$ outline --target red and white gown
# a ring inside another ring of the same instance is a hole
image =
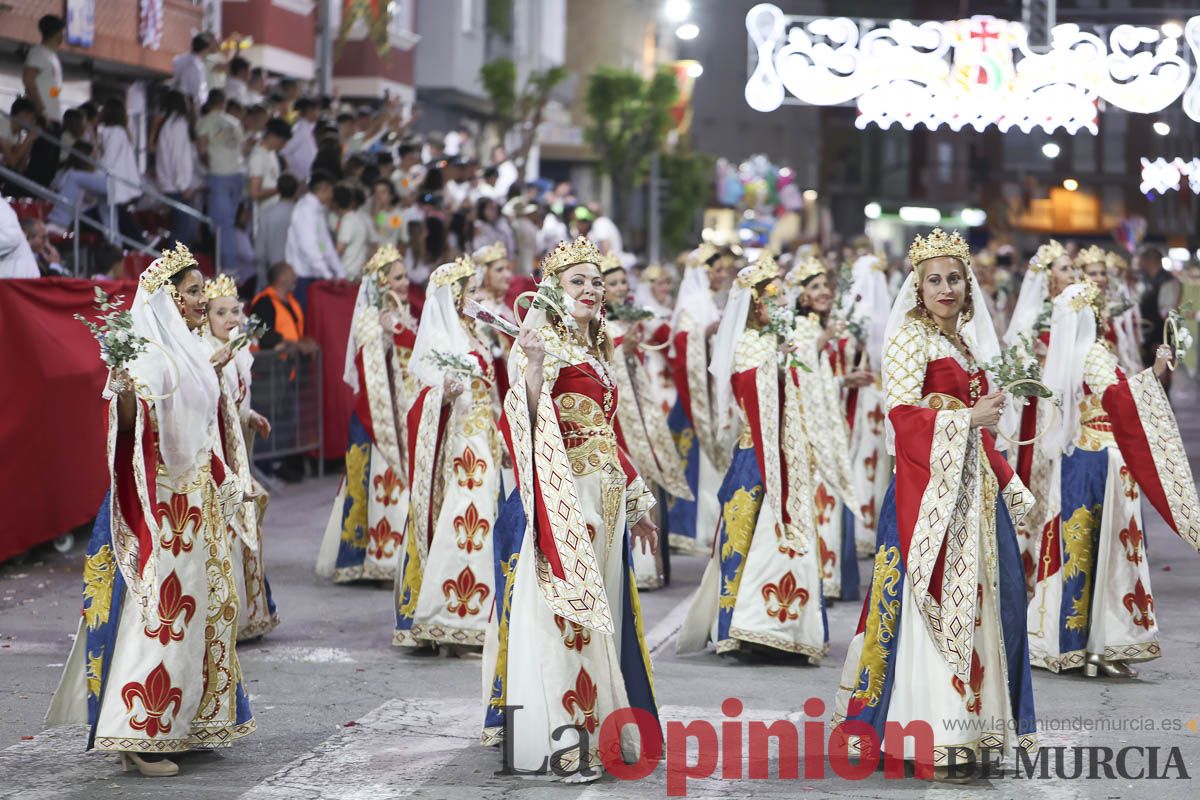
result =
[[[502,447],[495,415],[495,375],[490,348],[474,334],[473,322],[460,320],[472,348],[469,355],[479,366],[478,375],[471,378],[456,401],[443,404],[443,384],[415,386],[413,402],[408,412],[409,518],[400,567],[396,577],[394,645],[411,647],[432,644],[482,646],[494,595],[492,531],[496,517],[501,480]]]
[[[515,376],[505,403],[501,429],[513,456],[518,484],[497,520],[495,543],[497,592],[484,663],[484,744],[499,744],[509,730],[513,768],[535,770],[552,754],[566,752],[561,761],[572,771],[581,762],[580,730],[585,731],[592,766],[598,756],[599,732],[609,714],[630,707],[648,712],[660,740],[649,656],[643,634],[643,621],[630,556],[630,530],[654,505],[653,496],[619,447],[613,427],[620,398],[612,364],[600,360],[547,325],[536,329],[545,344],[544,378],[534,414],[530,413],[525,382],[526,359],[520,347],[514,348]],[[626,759],[637,755],[638,728],[628,724],[622,731],[621,748]]]
[[[405,412],[411,397],[408,365],[415,338],[415,325],[406,308],[399,309],[400,321],[394,331],[384,331],[380,321],[380,311],[371,305],[356,307],[351,333],[355,346],[352,365],[347,371],[347,381],[355,390],[345,461],[345,476],[334,501],[318,556],[317,574],[332,577],[336,583],[368,580],[393,582],[399,564],[408,509],[407,439]]]
[[[615,353],[615,371],[619,401],[614,426],[619,445],[628,456],[639,473],[649,485],[661,487],[670,497],[687,501],[695,499],[686,481],[685,466],[679,455],[658,396],[654,379],[647,368],[645,353],[640,350],[634,355],[626,356],[621,348],[630,323],[610,318],[607,322],[608,334],[612,337]],[[656,589],[662,586],[662,552],[650,554],[636,547],[633,552],[633,561],[639,589]],[[650,344],[665,342],[669,336],[669,327],[661,324],[649,339]]]
[[[1200,550],[1200,510],[1190,467],[1171,406],[1154,372],[1148,368],[1127,379],[1119,364],[1115,337],[1107,324],[1103,336],[1091,342],[1084,360],[1082,399],[1073,452],[1062,456],[1054,493],[1061,498],[1062,517],[1046,527],[1036,546],[1037,566],[1035,590],[1027,609],[1032,664],[1056,672],[1083,666],[1089,654],[1109,661],[1147,661],[1161,656],[1154,597],[1152,593],[1141,500],[1144,496],[1178,535]]]
[[[896,475],[882,507],[872,581],[856,634],[849,647],[836,701],[835,721],[852,720],[870,725],[883,742],[884,724],[924,721],[932,727],[934,765],[945,765],[951,748],[1010,750],[1035,747],[1035,721],[1024,614],[1026,593],[1014,529],[1032,498],[995,447],[991,433],[970,426],[970,407],[989,390],[987,376],[928,322],[906,321],[886,347],[883,365],[890,421],[895,431]],[[915,759],[913,739],[905,737],[903,752],[889,752],[892,756]],[[853,749],[862,745],[853,727],[845,729]]]

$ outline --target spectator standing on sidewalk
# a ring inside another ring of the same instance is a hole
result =
[[[318,149],[315,132],[320,110],[316,101],[308,98],[301,98],[296,101],[295,110],[298,116],[292,126],[292,137],[280,153],[287,163],[289,171],[302,181],[308,181]]]
[[[263,211],[258,221],[258,228],[255,240],[255,248],[260,285],[266,285],[268,266],[285,261],[288,235],[295,204],[295,198],[299,189],[299,183],[293,174],[285,172],[280,175],[277,184],[277,201]]]
[[[214,47],[214,41],[208,33],[200,33],[193,37],[190,53],[182,54],[175,57],[172,64],[173,72],[172,86],[184,93],[193,109],[199,109],[207,100],[208,89],[205,59]]]
[[[251,151],[248,168],[249,177],[247,191],[249,197],[254,203],[254,213],[255,231],[257,231],[260,218],[264,211],[278,201],[277,183],[281,172],[278,153],[285,146],[292,136],[291,126],[281,119],[270,119],[267,123],[262,137]]]
[[[297,278],[296,294],[302,306],[306,305],[308,285],[314,280],[340,278],[345,275],[328,227],[327,215],[334,191],[334,180],[327,172],[315,171],[309,179],[309,192],[296,204],[289,227],[284,259],[294,267]]]
[[[202,158],[207,162],[208,172],[209,212],[219,236],[219,258],[222,265],[231,264],[236,257],[236,245],[234,239],[237,209],[244,190],[245,180],[242,152],[243,133],[240,122],[224,110],[225,98],[222,90],[210,91],[204,114],[196,126],[197,148]]]
[[[190,206],[194,195],[196,148],[185,95],[178,90],[171,90],[165,95],[164,108],[166,116],[159,129],[155,151],[155,170],[159,189],[174,201]],[[195,244],[197,223],[195,218],[178,209],[171,208],[171,227],[173,238],[191,248]]]
[[[248,81],[250,69],[249,62],[241,56],[236,56],[229,62],[228,71],[228,77],[225,83],[224,90],[227,100],[235,101],[244,107],[250,104],[248,92]]]
[[[56,15],[45,15],[39,19],[38,26],[42,43],[31,46],[27,54],[22,75],[26,97],[32,102],[39,117],[56,127],[62,118],[60,95],[62,88],[62,67],[56,51],[63,45],[65,37],[65,21]]]

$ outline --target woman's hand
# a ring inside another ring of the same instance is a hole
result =
[[[527,328],[522,328],[518,337],[517,342],[521,347],[525,354],[530,368],[540,371],[544,363],[545,351],[544,343],[534,330]]]
[[[398,320],[398,315],[396,311],[392,309],[387,309],[380,313],[379,318],[382,329],[388,333],[395,334]]]
[[[249,412],[248,419],[249,424],[258,434],[260,439],[265,440],[269,437],[271,430],[270,422],[262,415],[252,410]]]
[[[643,517],[631,528],[631,537],[636,545],[640,545],[642,553],[658,554],[658,528],[648,515]]]
[[[635,356],[644,337],[643,333],[642,324],[638,322],[626,331],[622,339],[622,351],[626,357]]]
[[[982,397],[977,402],[975,406],[971,408],[970,417],[971,427],[994,429],[1000,418],[1005,402],[1006,397],[1003,391],[996,391]]]
[[[844,385],[849,388],[858,388],[872,384],[874,381],[874,374],[869,370],[857,370],[846,374],[843,378]]]
[[[1161,344],[1156,350],[1156,358],[1153,367],[1154,373],[1160,380],[1170,368],[1174,361],[1174,354],[1172,349],[1169,345]]]
[[[1036,338],[1033,343],[1033,351],[1035,356],[1040,360],[1044,361],[1048,352],[1048,348],[1045,342],[1040,338]]]
[[[218,371],[224,368],[230,361],[233,357],[234,353],[228,342],[217,348],[210,356],[210,361]]]
[[[114,394],[120,398],[125,399],[132,399],[135,395],[133,378],[127,370],[123,368],[111,370],[108,381],[108,389]]]
[[[456,377],[448,374],[444,380],[443,393],[443,405],[449,405],[456,401],[459,396],[463,393],[464,387],[461,381]]]

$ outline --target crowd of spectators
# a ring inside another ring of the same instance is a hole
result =
[[[49,15],[40,21],[43,42],[29,49],[24,78],[25,92],[0,119],[0,164],[54,189],[62,198],[46,213],[33,252],[40,276],[63,270],[51,243],[70,236],[78,209],[134,241],[156,246],[176,240],[213,257],[249,299],[265,288],[273,265],[288,262],[297,277],[296,295],[304,301],[307,284],[316,279],[357,279],[375,247],[387,242],[405,251],[414,284],[421,285],[435,266],[500,240],[508,247],[516,274],[532,275],[540,254],[570,235],[588,233],[603,250],[624,251],[620,233],[596,205],[578,205],[568,182],[522,181],[522,168],[499,144],[479,151],[476,138],[465,126],[443,133],[414,133],[420,110],[403,108],[395,98],[358,105],[306,92],[300,82],[286,77],[274,80],[239,55],[225,56],[214,36],[202,33],[193,38],[190,51],[174,58],[172,79],[151,93],[142,153],[122,96],[115,96],[69,109],[59,107],[62,72],[55,52],[63,40],[62,19]],[[113,268],[96,248],[89,248],[87,265],[71,265],[71,271],[107,276]],[[133,212],[149,208],[161,212],[162,225],[148,231]],[[22,251],[22,266],[7,273],[33,277],[34,273]],[[21,194],[19,187],[7,185],[5,194]]]

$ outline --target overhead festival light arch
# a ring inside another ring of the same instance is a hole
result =
[[[785,104],[838,105],[854,103],[858,110],[857,127],[939,128],[984,130],[991,125],[1005,131],[1012,129],[1097,133],[1098,101],[1135,113],[1159,112],[1182,97],[1185,114],[1200,123],[1200,74],[1191,81],[1193,69],[1182,56],[1180,39],[1151,26],[1116,25],[1105,40],[1073,23],[1054,26],[1048,51],[1038,53],[1029,48],[1023,24],[983,15],[945,22],[881,21],[787,16],[775,5],[763,3],[752,8],[745,17],[751,52],[745,99],[752,109],[768,113]],[[1185,24],[1181,37],[1191,49],[1193,62],[1200,62],[1200,15]]]

